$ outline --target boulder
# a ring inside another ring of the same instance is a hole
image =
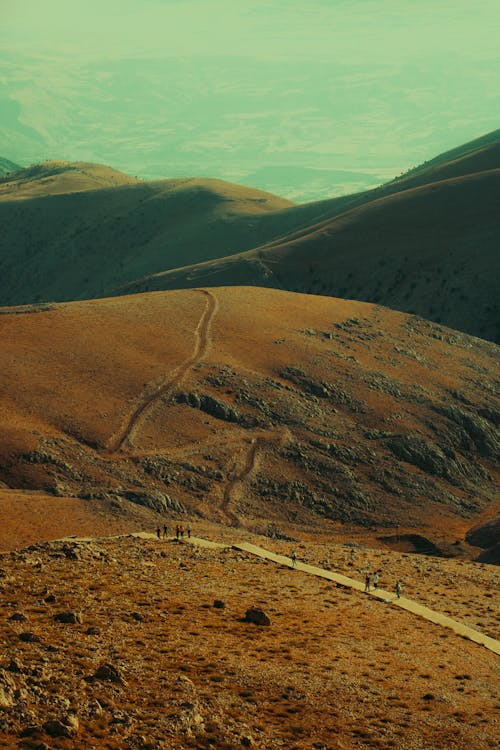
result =
[[[269,626],[271,623],[270,619],[267,615],[262,609],[252,606],[247,611],[245,617],[245,621],[253,623],[260,626]]]

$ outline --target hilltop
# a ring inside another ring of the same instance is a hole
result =
[[[104,165],[84,162],[71,162],[53,160],[18,169],[11,174],[5,176],[0,182],[0,201],[9,200],[28,200],[36,197],[76,193],[138,183],[138,179],[125,174]]]
[[[20,166],[7,159],[3,157],[0,157],[0,177],[19,170],[22,168]]]
[[[9,308],[0,317],[2,344],[1,389],[5,399],[1,431],[0,479],[6,492],[18,489],[105,502],[119,514],[133,503],[173,516],[181,512],[244,528],[267,528],[268,524],[330,528],[346,524],[395,539],[410,529],[443,553],[454,553],[450,543],[459,540],[465,554],[478,555],[480,550],[467,551],[466,532],[496,515],[497,409],[492,385],[499,355],[495,346],[414,317],[364,303],[247,287],[178,291],[76,303]]]
[[[371,202],[326,221],[252,251],[150,277],[125,287],[123,293],[208,285],[253,284],[309,293],[366,300],[416,314],[483,338],[500,341],[498,298],[498,235],[500,228],[497,208],[500,197],[500,169],[437,182]]]
[[[498,252],[500,181],[500,130],[438,157],[379,188],[334,199],[299,205],[259,190],[208,178],[184,178],[144,182],[99,165],[50,162],[23,170],[0,181],[0,220],[5,228],[2,239],[0,303],[12,305],[44,301],[63,301],[158,290],[220,285],[255,285],[373,302],[421,316],[480,337],[498,341]]]

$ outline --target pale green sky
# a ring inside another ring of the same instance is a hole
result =
[[[209,175],[238,180],[267,168],[346,170],[390,176],[500,126],[500,0],[307,0],[57,0],[0,0],[0,155],[23,164],[47,158],[101,161],[139,176]],[[296,185],[288,194],[300,194]]]
[[[440,56],[456,54],[472,59],[498,60],[500,33],[500,3],[496,0],[326,0],[281,0],[277,3],[264,0],[84,0],[0,0],[0,17],[4,40],[37,50],[67,50],[71,47],[75,55],[97,54],[236,54],[270,57],[281,56],[372,61],[374,56],[379,60],[415,59],[422,55]]]

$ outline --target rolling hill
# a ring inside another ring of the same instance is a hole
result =
[[[25,491],[102,502],[118,515],[133,502],[173,518],[180,513],[249,529],[283,527],[361,528],[393,538],[410,529],[446,553],[472,528],[490,520],[499,509],[495,492],[498,412],[493,387],[498,355],[496,346],[423,320],[366,303],[247,287],[185,290],[57,305],[34,305],[3,310],[0,319],[2,344],[0,386],[3,396],[3,416],[0,428],[0,478],[5,492]]]
[[[446,163],[431,169],[432,176],[463,172],[463,175],[439,179],[377,198],[256,249],[217,260],[159,274],[127,286],[121,292],[146,291],[202,285],[255,284],[310,293],[352,298],[379,303],[395,309],[414,313],[483,338],[500,341],[499,285],[500,175],[500,168],[483,169],[487,160],[492,165],[500,164],[500,146],[495,144],[471,156],[463,157],[459,163]],[[422,183],[423,175],[413,178]]]
[[[63,301],[201,285],[249,284],[372,301],[434,320],[477,336],[498,340],[498,266],[500,130],[445,154],[383,186],[362,193],[300,205],[257,190],[217,180],[189,178],[143,182],[100,165],[46,162],[0,180],[0,220],[4,228],[0,258],[0,304],[13,305],[44,301]]]

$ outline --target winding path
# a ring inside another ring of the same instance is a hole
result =
[[[284,443],[289,436],[289,432],[286,428],[272,432],[263,433],[253,437],[251,441],[249,450],[245,458],[244,466],[238,471],[235,467],[229,476],[229,479],[224,491],[222,509],[234,528],[240,525],[238,516],[231,510],[232,496],[235,486],[241,482],[255,469],[257,453],[259,448],[268,442],[277,442]]]
[[[148,412],[157,404],[159,400],[171,397],[175,389],[182,381],[186,374],[192,367],[203,359],[210,343],[210,327],[217,308],[217,300],[213,293],[207,290],[200,289],[195,291],[203,294],[206,298],[206,305],[194,332],[195,341],[193,354],[183,364],[178,367],[167,377],[163,378],[161,382],[153,387],[151,385],[145,389],[137,406],[129,416],[125,424],[117,435],[113,435],[108,442],[108,449],[110,453],[119,452],[132,443],[133,436]]]

